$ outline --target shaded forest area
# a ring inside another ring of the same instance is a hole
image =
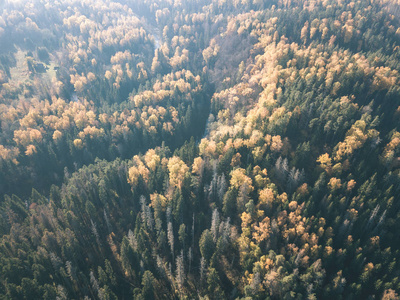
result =
[[[394,0],[339,1],[327,0],[226,1],[222,0],[168,1],[62,0],[56,1],[7,1],[0,16],[0,299],[399,299],[400,219],[400,87],[400,4]]]

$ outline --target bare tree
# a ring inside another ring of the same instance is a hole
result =
[[[172,222],[169,222],[168,225],[167,232],[168,242],[170,246],[171,249],[171,253],[174,260],[174,236]]]
[[[213,237],[214,242],[216,242],[218,238],[218,231],[220,222],[219,213],[217,209],[214,209],[212,216],[211,229],[211,230]]]

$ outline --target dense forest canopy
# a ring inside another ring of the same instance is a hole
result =
[[[0,299],[399,299],[400,284],[400,2],[396,0],[192,0],[5,0],[0,9]]]

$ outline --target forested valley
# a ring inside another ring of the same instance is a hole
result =
[[[0,299],[357,299],[400,299],[400,0],[121,0],[5,0],[0,6]]]

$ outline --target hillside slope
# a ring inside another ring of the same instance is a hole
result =
[[[0,18],[0,46],[0,90],[0,191],[4,198],[0,205],[0,299],[267,299],[399,299],[400,283],[400,203],[398,197],[400,189],[400,75],[400,10],[398,1],[330,1],[220,1],[207,0],[187,1],[91,1],[30,1],[25,4],[11,2],[6,5]]]

